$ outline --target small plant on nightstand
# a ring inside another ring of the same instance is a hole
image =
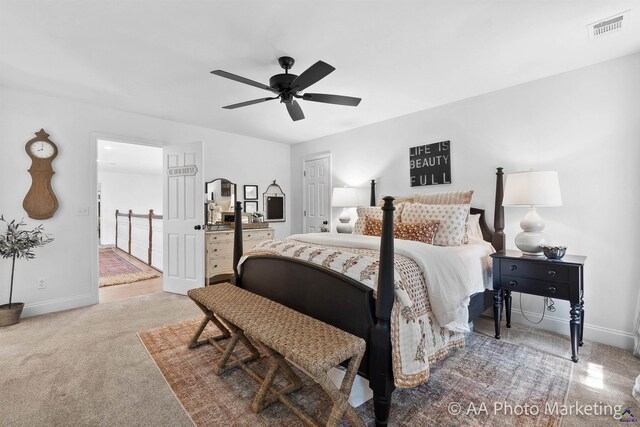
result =
[[[6,259],[11,258],[12,262],[10,288],[9,299],[9,303],[0,305],[0,326],[8,326],[18,323],[25,303],[16,303],[12,302],[15,265],[16,259],[24,258],[28,260],[35,258],[34,249],[49,243],[54,240],[44,233],[44,227],[40,225],[31,230],[27,230],[20,228],[27,225],[22,221],[18,222],[15,220],[7,221],[0,214],[0,221],[6,223],[6,230],[4,234],[0,234],[0,256]]]

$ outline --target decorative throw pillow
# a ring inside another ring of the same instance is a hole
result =
[[[374,219],[382,220],[383,214],[381,207],[357,207],[357,215],[358,217],[354,225],[353,234],[358,234],[362,235],[364,232],[365,221],[365,217],[368,216]],[[399,204],[394,206],[397,208],[394,212],[394,223],[400,221],[401,215],[404,205],[405,204]]]
[[[415,193],[414,200],[415,203],[430,204],[439,204],[443,205],[448,204],[470,204],[474,190],[469,190],[467,191],[448,192],[431,194],[421,194]]]
[[[394,224],[394,238],[396,239],[411,240],[429,244],[432,244],[439,225],[439,221],[428,221],[430,222],[418,223],[404,223],[400,222]],[[382,226],[382,221],[367,216],[365,220],[364,234],[372,236],[381,236]]]
[[[457,246],[462,244],[465,236],[465,226],[467,217],[471,206],[467,204],[436,204],[406,203],[403,210],[403,223],[418,223],[432,221],[441,221],[433,242],[434,245],[443,246]]]
[[[371,217],[367,215],[365,218],[363,230],[363,235],[374,236],[381,236],[382,224],[382,220],[376,219]]]

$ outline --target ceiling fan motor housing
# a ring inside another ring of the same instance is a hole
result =
[[[279,91],[283,91],[289,88],[291,83],[299,76],[292,74],[286,74],[278,74],[271,77],[269,81],[269,86],[274,89]]]

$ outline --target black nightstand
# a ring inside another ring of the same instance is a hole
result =
[[[571,306],[570,315],[570,325],[572,349],[572,362],[578,362],[578,347],[583,345],[584,314],[583,287],[583,268],[586,257],[566,255],[561,260],[552,260],[545,258],[525,256],[520,251],[501,251],[491,255],[493,259],[494,315],[495,325],[495,338],[500,339],[500,324],[503,298],[506,306],[506,324],[509,329],[511,325],[511,295],[512,291],[570,301]]]

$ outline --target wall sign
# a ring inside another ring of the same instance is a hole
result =
[[[167,172],[168,176],[192,176],[197,174],[198,168],[194,165],[184,165],[186,166],[168,167]]]
[[[450,141],[443,141],[435,143],[413,147],[410,148],[410,175],[411,187],[420,186],[442,184],[451,184],[451,170]]]

